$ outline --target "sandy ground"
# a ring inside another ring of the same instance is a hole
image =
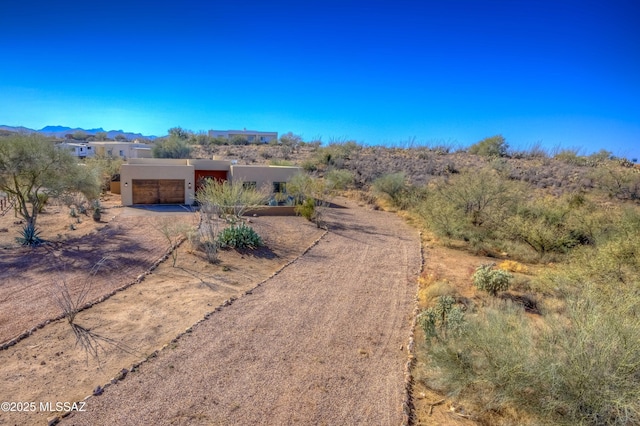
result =
[[[319,243],[273,278],[233,303],[216,312],[179,340],[102,394],[87,401],[87,411],[65,418],[62,424],[117,424],[121,425],[158,424],[372,424],[396,425],[401,423],[404,386],[403,369],[407,359],[406,346],[412,317],[417,275],[421,263],[419,234],[393,214],[355,208],[332,210],[329,216],[331,231]]]
[[[91,283],[84,301],[89,302],[133,280],[147,269],[167,251],[168,244],[147,218],[141,216],[124,218],[120,216],[125,209],[113,207],[119,203],[119,197],[115,197],[108,205],[101,222],[94,222],[90,217],[82,215],[78,220],[70,217],[66,207],[51,206],[38,218],[38,224],[47,243],[35,248],[22,247],[15,243],[15,238],[21,226],[11,214],[0,218],[0,226],[9,231],[0,234],[0,335],[0,344],[8,341],[41,323],[62,314],[62,310],[56,301],[60,286],[66,286],[75,301],[87,282]],[[90,277],[90,271],[103,258],[104,263],[95,276]],[[195,219],[192,215],[179,219],[193,224]],[[70,230],[72,223],[76,229]]]
[[[15,345],[0,352],[0,401],[37,402],[37,411],[24,413],[0,412],[0,424],[47,424],[47,420],[58,413],[40,409],[39,402],[65,402],[80,401],[97,387],[106,384],[124,368],[128,369],[171,341],[228,299],[239,296],[273,274],[298,256],[324,233],[302,218],[259,217],[251,219],[251,224],[265,240],[267,247],[250,253],[241,253],[234,251],[221,251],[218,264],[208,264],[201,254],[190,250],[188,243],[181,245],[175,269],[171,264],[171,259],[163,263],[142,281],[117,293],[108,299],[78,314],[76,323],[90,330],[99,346],[97,359],[89,355],[77,345],[75,336],[69,324],[64,320],[52,322]],[[155,220],[194,220],[183,214],[157,214],[131,209],[116,209],[119,213],[117,219],[123,223],[134,223],[143,228],[140,232],[150,238],[155,231]],[[93,240],[108,228],[97,228],[84,232],[85,238]],[[21,272],[38,278],[37,268]],[[127,239],[121,238],[120,242],[126,245]],[[47,300],[40,303],[51,303],[47,294]]]

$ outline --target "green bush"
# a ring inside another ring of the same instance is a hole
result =
[[[326,173],[325,178],[329,187],[335,190],[343,190],[354,184],[354,177],[353,173],[347,170],[343,170],[333,169]]]
[[[49,195],[46,193],[39,192],[37,193],[38,213],[44,212],[43,211],[49,199]]]
[[[501,176],[492,169],[481,169],[479,170],[466,170],[462,173],[431,183],[427,191],[427,196],[422,198],[423,202],[417,203],[417,211],[431,229],[438,235],[469,241],[482,241],[493,238],[495,233],[500,230],[508,216],[512,214],[517,205],[524,196],[524,187],[520,183],[511,181]]]
[[[473,275],[473,284],[479,289],[488,292],[491,296],[496,296],[499,291],[503,291],[509,288],[510,281],[513,277],[509,272],[499,269],[493,269],[494,264],[485,264],[478,267]]]
[[[509,302],[496,301],[477,314],[469,315],[460,335],[453,339],[431,341],[428,350],[434,368],[428,380],[429,384],[466,401],[477,414],[515,412],[517,424],[602,425],[630,425],[640,423],[640,328],[637,323],[639,296],[632,291],[605,296],[600,292],[586,291],[567,300],[566,316],[561,318],[551,314],[543,317],[546,326],[536,327],[529,322],[523,310]]]
[[[156,158],[175,158],[173,159],[189,158],[192,150],[187,141],[170,135],[167,139],[163,139],[156,142],[152,149],[152,155]]]
[[[502,135],[497,135],[490,137],[486,138],[478,142],[470,147],[468,152],[472,154],[484,156],[489,157],[502,157],[507,154],[508,146],[505,139]]]
[[[398,172],[396,173],[386,174],[374,180],[372,186],[374,193],[378,195],[382,195],[388,197],[395,207],[404,208],[408,207],[404,201],[406,200],[406,196],[410,188],[407,182],[407,178],[404,172]]]
[[[567,196],[559,198],[549,196],[533,198],[521,204],[515,214],[505,219],[501,234],[506,239],[525,243],[538,254],[540,259],[549,254],[564,254],[576,246],[593,244],[598,235],[602,232],[602,218],[598,217],[596,208],[579,196]]]
[[[316,211],[316,204],[313,198],[309,197],[304,200],[301,204],[297,204],[294,208],[295,213],[301,216],[310,221],[315,221]]]
[[[451,295],[439,296],[436,300],[436,305],[423,311],[418,318],[418,323],[421,327],[427,339],[435,338],[441,340],[447,339],[449,335],[458,336],[461,334],[464,327],[464,313],[460,307],[455,305],[455,300]]]
[[[254,229],[242,222],[240,225],[233,225],[223,230],[218,237],[218,241],[221,247],[226,247],[238,249],[255,249],[264,245],[261,237],[256,233]]]

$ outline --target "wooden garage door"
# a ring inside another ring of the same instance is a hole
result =
[[[185,201],[185,181],[177,179],[133,179],[132,185],[133,204],[183,204]]]

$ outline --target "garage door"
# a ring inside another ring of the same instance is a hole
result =
[[[181,204],[185,203],[185,181],[177,179],[144,179],[136,180],[135,178],[132,182],[132,188],[133,204]]]

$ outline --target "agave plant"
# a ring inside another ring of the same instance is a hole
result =
[[[37,229],[33,223],[27,223],[23,228],[19,237],[16,237],[16,241],[23,245],[28,246],[36,246],[42,243],[44,241],[40,237],[40,230]]]

